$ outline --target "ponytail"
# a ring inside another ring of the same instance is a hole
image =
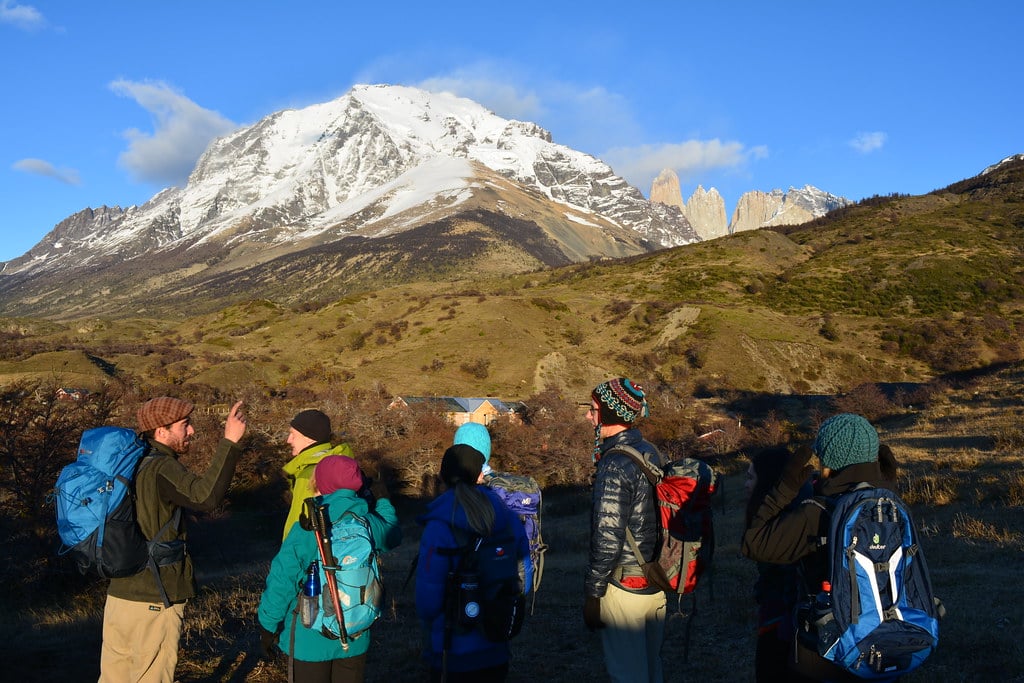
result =
[[[483,537],[489,537],[493,530],[495,519],[495,513],[490,498],[474,484],[469,484],[460,480],[455,483],[454,492],[456,503],[462,507],[466,515],[468,525],[473,532]]]

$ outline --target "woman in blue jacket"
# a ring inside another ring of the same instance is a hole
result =
[[[507,509],[499,497],[486,486],[477,484],[485,456],[468,445],[458,444],[449,448],[442,459],[440,475],[448,489],[428,505],[428,511],[416,520],[424,526],[417,563],[416,608],[424,628],[424,657],[431,670],[431,682],[444,680],[448,683],[499,683],[505,680],[509,669],[510,647],[508,642],[491,642],[478,628],[465,632],[453,628],[450,646],[445,648],[445,591],[448,575],[457,566],[458,554],[450,552],[462,544],[457,540],[453,527],[485,538],[497,533],[511,533],[519,561],[524,564],[525,590],[533,584],[527,536],[518,517]]]
[[[299,590],[310,562],[320,557],[314,532],[301,528],[301,521],[293,524],[271,566],[257,612],[261,633],[261,644],[265,654],[270,654],[271,647],[276,644],[293,659],[294,680],[299,683],[363,683],[370,628],[349,641],[347,651],[343,648],[340,640],[328,638],[316,630],[304,627],[293,618]],[[375,492],[381,495],[372,506],[357,493],[365,484],[356,460],[346,456],[334,455],[324,457],[316,466],[311,484],[329,507],[331,518],[338,519],[346,512],[353,512],[368,522],[374,543],[379,550],[386,551],[395,547],[401,542],[401,531],[393,505],[386,497],[386,488],[375,486]]]

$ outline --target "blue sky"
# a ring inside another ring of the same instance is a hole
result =
[[[166,186],[181,185],[210,139],[278,111],[335,99],[356,83],[390,83],[448,90],[477,101],[502,116],[535,122],[551,131],[554,141],[599,157],[645,194],[662,167],[677,171],[685,200],[699,185],[720,191],[730,215],[742,192],[809,185],[856,200],[877,194],[925,193],[973,175],[1004,157],[1024,151],[1024,60],[1020,46],[1024,3],[923,1],[663,2],[478,2],[388,3],[234,0],[167,2],[0,0],[0,262],[22,255],[64,218],[87,207],[141,204]]]

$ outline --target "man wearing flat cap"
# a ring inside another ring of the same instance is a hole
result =
[[[148,539],[161,542],[162,554],[151,560],[151,566],[132,576],[111,579],[104,611],[100,682],[148,681],[173,682],[185,603],[197,593],[192,559],[185,546],[186,530],[181,508],[210,513],[220,504],[226,494],[241,452],[238,443],[247,428],[240,401],[232,407],[226,420],[224,434],[207,470],[201,475],[193,474],[179,462],[178,457],[188,452],[195,431],[189,418],[195,406],[187,401],[165,396],[146,401],[137,411],[137,431],[148,444],[147,454],[140,464],[135,481],[136,509],[139,526]]]
[[[286,538],[300,517],[305,499],[317,495],[310,482],[316,465],[326,457],[332,455],[340,455],[354,458],[353,451],[347,443],[341,443],[332,447],[332,430],[330,418],[320,410],[308,409],[297,413],[290,422],[287,443],[290,447],[292,458],[281,468],[290,484],[291,498],[289,512],[284,525],[282,540]]]

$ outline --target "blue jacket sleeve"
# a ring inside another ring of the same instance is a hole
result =
[[[455,540],[447,526],[438,520],[429,520],[426,525],[422,534],[417,562],[416,585],[416,607],[418,616],[424,621],[431,622],[443,613],[444,605],[444,598],[447,576],[452,567],[453,557],[445,556],[438,553],[438,548],[452,548],[456,546]]]

